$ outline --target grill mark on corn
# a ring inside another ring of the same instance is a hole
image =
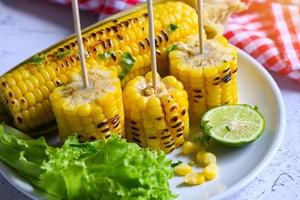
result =
[[[163,41],[163,37],[160,35],[157,36],[160,43],[164,42]]]
[[[177,109],[177,106],[175,105],[173,105],[170,110],[171,112]]]
[[[112,52],[111,57],[115,62],[117,59],[117,58],[114,52],[113,54]]]
[[[118,33],[118,30],[116,26],[113,26],[111,27],[114,32]]]
[[[173,122],[179,121],[178,120],[178,116],[173,116],[175,117],[172,117],[170,121]]]
[[[20,125],[23,121],[23,118],[20,116],[17,117],[17,121]]]
[[[158,41],[156,37],[155,38],[155,47],[159,47]]]
[[[106,140],[107,139],[110,138],[111,134],[109,133],[105,135]]]
[[[102,122],[100,122],[97,126],[97,128],[101,128],[108,123],[105,121]]]
[[[141,140],[137,138],[133,137],[132,136],[133,141],[138,142],[136,143],[141,143]]]
[[[110,48],[114,47],[113,46],[113,44],[111,40],[112,39],[107,39],[107,43]]]
[[[163,30],[161,32],[167,43],[169,41],[169,37],[167,32]]]
[[[109,132],[109,127],[106,128],[100,131],[103,133],[107,132],[108,130]]]
[[[167,148],[169,148],[175,145],[175,144],[174,140],[171,144],[164,146]]]
[[[135,125],[136,124],[137,124],[135,121],[131,120],[130,122]]]
[[[226,83],[228,83],[231,79],[231,74],[229,74],[223,78],[223,82]]]
[[[201,93],[201,90],[199,89],[194,89],[193,91],[196,93]]]
[[[238,69],[237,68],[231,73],[236,73]]]
[[[163,117],[159,117],[155,118],[155,119],[159,121],[163,119]]]
[[[220,85],[218,84],[222,81],[217,81],[212,85]]]
[[[178,139],[180,137],[183,136],[183,133],[179,133],[176,135]]]
[[[150,40],[147,38],[145,38],[145,40],[148,46],[150,47]]]
[[[133,135],[137,137],[140,137],[140,134],[136,132],[131,132],[132,134]]]
[[[117,38],[120,40],[123,40],[123,36],[119,34],[117,34]]]
[[[120,122],[119,120],[113,127],[115,129],[119,126]]]
[[[227,73],[230,69],[231,68],[228,68],[224,70],[223,73]]]
[[[175,125],[170,127],[173,128],[177,128],[182,125],[183,122],[181,121],[182,122],[179,122]]]
[[[161,52],[158,50],[156,50],[156,54],[159,56],[161,56]]]
[[[140,47],[144,50],[146,49],[146,48],[145,44],[141,41],[142,42],[139,42]]]
[[[155,136],[150,136],[147,138],[152,139],[157,139],[157,137]]]
[[[131,129],[137,131],[139,131],[139,129],[135,127],[131,126]]]
[[[193,96],[196,98],[202,98],[204,96],[198,95]]]
[[[161,138],[163,140],[171,137],[171,134],[164,136]]]
[[[91,141],[95,141],[96,139],[96,137],[95,136],[91,136],[90,139]]]
[[[183,126],[175,131],[179,132],[182,132],[184,130],[184,126]]]

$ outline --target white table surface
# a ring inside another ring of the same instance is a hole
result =
[[[0,0],[0,73],[17,64],[26,58],[71,34],[73,32],[72,15],[70,8],[57,5],[50,4],[45,0]],[[286,133],[282,145],[270,164],[264,169],[262,173],[247,186],[240,191],[228,198],[228,200],[259,200],[263,199],[282,200],[293,200],[300,199],[300,102],[300,84],[282,77],[272,74],[277,82],[282,92],[286,106],[287,118]],[[12,186],[0,175],[0,200],[27,200],[29,199]],[[97,21],[97,16],[90,13],[81,13],[81,18],[84,27]]]

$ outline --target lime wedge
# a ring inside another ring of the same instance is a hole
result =
[[[248,105],[228,105],[224,106],[220,106],[212,109],[205,113],[202,119],[202,127],[204,134],[209,136],[214,139],[226,145],[233,146],[241,146],[249,143],[254,141],[261,136],[265,128],[265,120],[262,114],[256,109]]]

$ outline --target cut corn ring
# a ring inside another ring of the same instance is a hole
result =
[[[152,88],[152,75],[150,71],[145,77],[139,76],[136,77],[127,84],[124,90],[123,95],[126,123],[126,137],[128,140],[136,143],[143,147],[149,147],[153,149],[161,149],[167,152],[169,152],[183,144],[185,139],[189,133],[189,128],[188,105],[187,94],[182,85],[176,78],[169,76],[162,79],[159,78],[157,91]]]
[[[177,48],[169,54],[170,69],[170,73],[182,82],[189,95],[190,117],[193,120],[200,120],[205,111],[206,111],[210,108],[225,104],[236,104],[238,100],[237,93],[237,83],[236,79],[237,65],[237,51],[234,47],[230,46],[224,37],[220,37],[214,40],[207,40],[206,39],[204,53],[199,55],[199,45],[194,36],[190,37],[187,43],[178,43]]]
[[[63,142],[70,134],[78,133],[79,141],[93,141],[97,139],[107,139],[113,134],[124,135],[124,115],[122,97],[121,85],[116,73],[110,70],[98,69],[93,69],[89,71],[89,76],[90,88],[83,88],[83,82],[81,76],[76,76],[74,81],[67,85],[56,88],[50,96],[51,103],[57,122],[61,139]]]

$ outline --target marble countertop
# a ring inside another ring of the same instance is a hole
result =
[[[73,32],[72,15],[71,10],[62,6],[50,4],[45,0],[0,0],[0,73],[6,69],[17,64],[28,57],[71,34]],[[227,199],[230,200],[259,200],[265,199],[282,200],[293,200],[300,199],[300,122],[300,85],[295,82],[279,76],[272,74],[279,86],[282,92],[286,106],[287,117],[286,132],[282,145],[269,165],[260,173],[258,177],[251,182],[244,188]],[[0,175],[0,200],[27,200],[28,198],[12,186]],[[90,13],[82,13],[81,16],[83,27],[91,24],[97,21],[97,16]]]

